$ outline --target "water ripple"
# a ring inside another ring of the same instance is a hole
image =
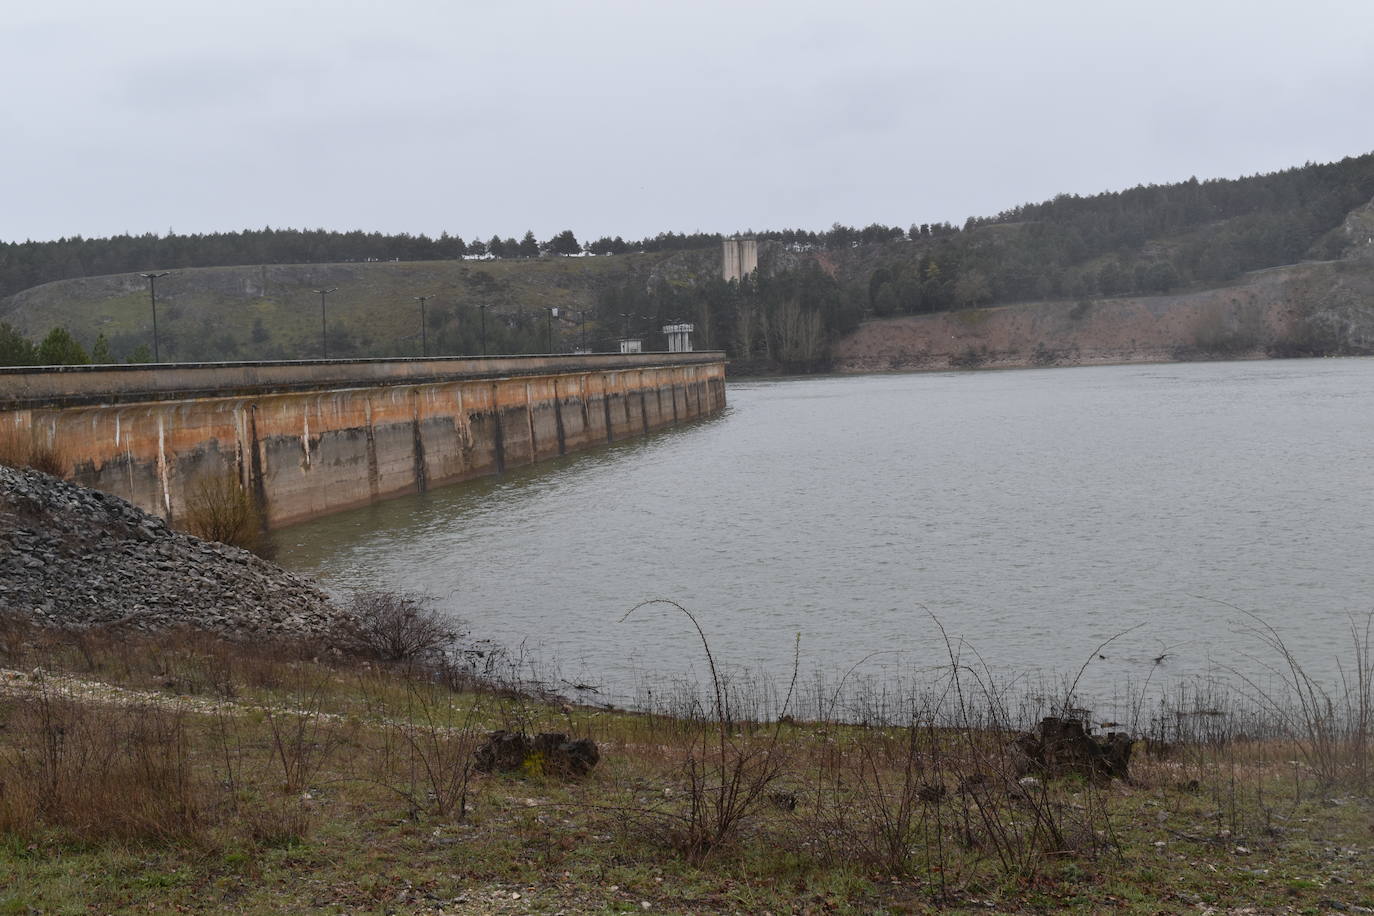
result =
[[[322,519],[283,532],[281,561],[339,588],[382,587],[427,591],[484,637],[539,646],[612,682],[646,671],[669,678],[698,670],[698,646],[679,618],[657,612],[617,623],[626,610],[648,597],[670,596],[696,611],[720,659],[787,672],[797,632],[808,664],[840,671],[877,649],[900,651],[908,666],[939,665],[945,650],[929,614],[974,645],[988,664],[1014,670],[1075,669],[1100,641],[1143,622],[1113,649],[1111,663],[1090,668],[1088,684],[1150,675],[1161,644],[1171,646],[1170,675],[1241,664],[1259,647],[1229,603],[1267,616],[1315,667],[1327,666],[1346,638],[1347,614],[1369,610],[1374,549],[1374,360],[1316,360],[1012,372],[834,378],[734,384],[724,416],[656,436]]]

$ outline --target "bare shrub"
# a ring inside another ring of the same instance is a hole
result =
[[[264,710],[268,725],[272,758],[266,771],[271,772],[273,763],[281,767],[285,782],[274,787],[263,783],[264,770],[254,765],[255,752],[261,744],[252,733],[254,726],[239,711],[220,707],[215,710],[209,736],[216,762],[215,779],[226,790],[228,806],[237,822],[237,832],[263,847],[288,847],[301,843],[309,833],[314,813],[309,801],[310,794],[299,790],[309,779],[318,775],[321,762],[329,753],[318,753],[311,725],[319,725],[319,716],[304,717],[297,715],[293,723],[284,709],[274,719],[272,711]]]
[[[1353,653],[1348,662],[1338,659],[1340,691],[1310,673],[1274,627],[1254,613],[1217,599],[1209,599],[1244,613],[1252,622],[1249,631],[1277,660],[1258,664],[1279,686],[1263,686],[1257,677],[1237,670],[1232,672],[1245,687],[1251,700],[1273,716],[1293,742],[1323,788],[1346,783],[1363,793],[1369,790],[1371,763],[1371,731],[1374,726],[1374,645],[1371,641],[1374,614],[1367,615],[1362,624],[1352,616],[1349,629]]]
[[[24,658],[26,646],[34,634],[35,627],[30,617],[16,611],[0,609],[0,657],[6,664],[17,664]]]
[[[512,667],[511,654],[502,647],[497,646],[488,640],[470,640],[464,639],[461,646],[457,646],[435,662],[431,668],[434,679],[453,692],[492,691],[499,697],[506,693],[521,695],[521,685],[517,677],[506,678],[504,673]]]
[[[962,871],[976,872],[987,863],[1005,876],[1019,879],[1035,876],[1046,858],[1081,853],[1097,843],[1095,829],[1103,827],[1096,807],[1075,813],[1065,802],[1072,792],[1046,779],[1017,779],[1015,762],[1007,751],[1011,732],[982,722],[998,701],[982,695],[968,698],[969,706],[940,712],[935,706],[915,707],[905,727],[850,731],[844,735],[820,766],[811,807],[814,826],[809,832],[834,862],[857,861],[891,875],[925,874],[934,899],[943,900]],[[1075,784],[1080,801],[1092,787]]]
[[[943,776],[933,762],[939,755],[928,755],[915,746],[921,742],[924,732],[914,724],[894,739],[885,728],[879,735],[845,741],[820,770],[821,776],[812,800],[817,837],[826,841],[832,859],[854,859],[893,875],[908,874],[917,867],[916,857],[932,848],[918,841],[928,826],[940,826],[932,805],[946,794]]]
[[[1032,365],[1038,367],[1051,367],[1057,365],[1063,357],[1062,352],[1058,349],[1046,346],[1043,342],[1038,342],[1032,352],[1030,359]]]
[[[1345,699],[1345,714],[1348,725],[1348,741],[1351,755],[1354,759],[1353,774],[1356,787],[1363,793],[1369,793],[1371,786],[1371,766],[1374,762],[1371,752],[1371,734],[1374,730],[1374,653],[1371,642],[1371,628],[1374,624],[1374,613],[1365,617],[1362,625],[1352,617],[1350,624],[1352,651],[1351,666],[1342,666],[1341,673]]]
[[[958,354],[951,354],[948,358],[948,362],[951,368],[962,369],[977,369],[981,367],[987,362],[988,356],[986,348],[976,348],[971,344]]]
[[[790,797],[790,793],[776,793],[774,786],[787,772],[791,758],[788,748],[779,740],[796,684],[798,657],[794,655],[793,678],[774,725],[759,736],[751,724],[738,722],[732,710],[730,693],[718,670],[705,633],[693,614],[675,601],[654,598],[631,609],[621,621],[647,605],[664,604],[681,612],[690,620],[702,643],[711,677],[714,705],[710,719],[701,719],[690,735],[680,771],[685,785],[682,805],[675,808],[653,807],[640,812],[661,826],[666,824],[669,842],[696,861],[737,837],[738,833],[776,797]]]
[[[1222,312],[1213,310],[1204,313],[1198,317],[1193,334],[1192,349],[1197,355],[1227,357],[1253,351],[1261,348],[1260,334],[1253,318],[1230,316]]]
[[[1115,848],[1114,831],[1101,800],[1102,785],[1091,779],[1062,779],[1048,769],[1028,778],[1025,757],[1015,742],[1017,720],[1008,710],[1007,696],[985,663],[973,651],[974,665],[964,658],[965,645],[950,638],[939,620],[930,615],[944,642],[949,663],[947,680],[939,699],[915,709],[904,741],[891,743],[881,762],[871,749],[861,755],[856,781],[873,815],[869,834],[858,842],[877,862],[900,870],[920,865],[934,872],[942,886],[948,865],[946,842],[953,837],[968,855],[991,858],[1004,875],[1020,879],[1036,875],[1047,858]],[[1087,662],[1056,705],[1065,716],[1074,713],[1074,694]],[[910,848],[919,837],[927,846],[918,857]],[[1117,634],[1092,652],[1090,659],[1122,634]]]
[[[394,592],[362,592],[353,594],[346,607],[352,619],[345,635],[364,653],[384,661],[443,660],[460,636],[424,596]]]
[[[304,841],[310,832],[313,818],[311,810],[300,797],[289,796],[263,800],[252,806],[245,806],[240,809],[239,816],[249,837],[260,846],[272,848],[294,847]]]
[[[0,465],[16,468],[27,468],[28,443],[20,443],[18,439],[12,435],[6,436],[0,436]]]
[[[0,748],[0,831],[29,835],[38,827],[60,828],[84,839],[169,839],[192,836],[203,822],[202,795],[192,779],[188,750],[189,738],[182,712],[157,706],[95,707],[57,696],[45,689],[35,696],[14,700],[4,723],[10,740]]]
[[[464,700],[444,686],[408,680],[402,706],[389,710],[397,716],[385,720],[375,781],[393,791],[407,802],[412,813],[439,817],[456,816],[461,821],[466,815],[475,765],[480,696],[474,694]]]
[[[67,463],[60,451],[54,446],[35,446],[30,450],[27,461],[27,466],[31,468],[53,476],[61,478],[65,476]]]
[[[271,739],[271,755],[281,771],[283,792],[293,794],[308,789],[342,741],[343,736],[333,719],[323,713],[322,706],[327,687],[326,681],[321,678],[312,683],[304,684],[294,695],[292,705],[263,707]]]
[[[27,468],[39,471],[60,478],[65,477],[67,470],[67,463],[60,449],[53,443],[39,444],[31,439],[25,440],[14,434],[0,437],[0,464],[22,469]]]
[[[188,493],[184,519],[185,530],[204,540],[215,541],[256,552],[261,550],[264,542],[261,516],[251,496],[233,472],[198,479]]]

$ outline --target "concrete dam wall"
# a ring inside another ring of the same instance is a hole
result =
[[[254,499],[269,529],[381,499],[483,475],[714,414],[725,406],[723,353],[700,353],[177,365],[0,369],[0,443],[55,450],[73,481],[122,497],[175,523],[197,481],[232,475]]]

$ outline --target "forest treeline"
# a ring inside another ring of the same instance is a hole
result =
[[[853,329],[861,318],[937,312],[1035,300],[1084,300],[1222,285],[1252,270],[1340,256],[1350,241],[1339,230],[1350,211],[1374,200],[1374,153],[1329,164],[1304,166],[1254,177],[1144,186],[1090,196],[1062,195],[1040,204],[1026,204],[987,218],[970,218],[961,228],[945,224],[855,229],[838,225],[823,233],[792,231],[754,233],[794,251],[820,250],[853,252],[851,258],[829,257],[842,283],[803,258],[800,269],[765,271],[756,283],[724,286],[711,281],[696,291],[698,320],[707,325],[711,342],[741,359],[758,359],[794,370],[823,365],[828,344]],[[643,297],[651,306],[683,298],[679,291],[650,289]]]
[[[913,312],[971,302],[1157,291],[1191,283],[1225,281],[1243,271],[1338,253],[1311,249],[1355,207],[1374,198],[1374,153],[1326,164],[1311,164],[1257,176],[1144,186],[1087,196],[1063,194],[1042,203],[1017,206],[991,217],[970,217],[961,228],[947,223],[917,223],[906,228],[876,224],[858,228],[836,224],[824,231],[796,229],[749,231],[744,234],[806,250],[833,250],[904,241],[927,243],[931,256],[920,264],[921,275],[895,285],[893,306]],[[0,297],[50,281],[141,270],[260,264],[293,264],[382,260],[435,260],[467,257],[524,258],[582,253],[600,255],[716,247],[724,236],[719,233],[664,233],[634,241],[609,236],[583,242],[567,229],[542,242],[533,236],[465,240],[459,236],[351,231],[277,229],[269,228],[201,234],[154,234],[0,243]],[[931,302],[914,287],[933,276],[938,281],[925,287]],[[874,283],[875,299],[888,278],[879,276]],[[956,291],[957,279],[975,273]]]
[[[970,218],[959,232],[936,235],[925,245],[880,257],[867,274],[868,309],[875,316],[934,312],[1022,301],[1144,295],[1223,284],[1250,270],[1339,256],[1347,242],[1337,231],[1349,211],[1374,199],[1374,153],[1323,165],[1311,165],[1248,178],[1145,186],[1090,196],[1062,195],[1044,203],[1023,205],[988,218]]]
[[[609,278],[596,295],[591,328],[603,338],[615,332],[652,337],[660,322],[691,319],[699,324],[699,345],[722,347],[738,359],[756,359],[793,368],[821,365],[830,342],[852,329],[862,317],[925,313],[1039,299],[1082,299],[1162,292],[1222,284],[1249,270],[1339,256],[1347,242],[1338,230],[1349,211],[1374,199],[1373,154],[1242,178],[1186,181],[1083,196],[1066,194],[964,222],[857,227],[747,231],[761,242],[765,269],[756,277],[733,285],[704,274],[684,283]],[[570,229],[540,242],[534,235],[467,241],[460,237],[265,228],[224,233],[147,235],[0,244],[0,297],[53,280],[142,270],[265,264],[592,256],[718,248],[723,234],[666,232],[631,242],[615,236],[581,242]],[[541,328],[531,322],[509,345],[537,349]],[[561,324],[560,336],[588,333],[585,315],[574,329]],[[466,331],[453,345],[472,346]]]

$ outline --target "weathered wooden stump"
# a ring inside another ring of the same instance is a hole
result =
[[[475,768],[482,772],[522,770],[533,775],[585,776],[599,761],[599,749],[591,739],[569,740],[567,735],[560,733],[541,733],[531,737],[524,734],[499,730],[491,733],[475,754]]]
[[[1081,720],[1057,717],[1045,717],[1034,731],[1022,734],[1015,739],[1014,746],[1020,759],[1018,776],[1032,774],[1050,778],[1075,774],[1087,778],[1110,778],[1129,779],[1129,765],[1134,741],[1128,734],[1110,731],[1105,737],[1089,735]]]

